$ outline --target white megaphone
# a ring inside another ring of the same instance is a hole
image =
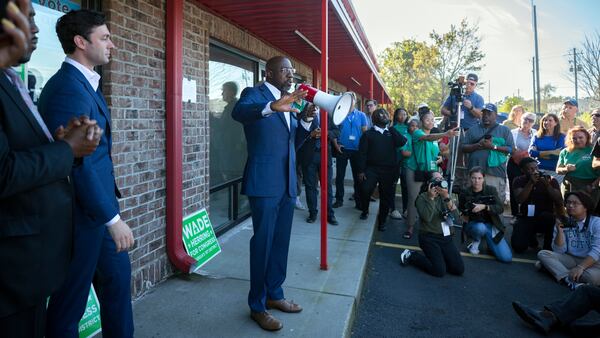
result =
[[[339,96],[331,95],[305,84],[301,84],[297,89],[307,91],[308,93],[304,100],[314,103],[317,106],[327,111],[332,117],[333,123],[338,126],[352,110],[354,106],[354,101],[355,99],[353,94],[349,92],[345,92]]]

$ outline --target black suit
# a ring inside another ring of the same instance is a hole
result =
[[[73,163],[73,154],[69,145],[64,141],[50,142],[17,90],[0,69],[0,291],[0,331],[3,318],[13,318],[21,312],[41,304],[45,306],[46,298],[61,285],[66,275],[72,248],[72,190],[68,179]]]

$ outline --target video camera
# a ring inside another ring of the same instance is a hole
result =
[[[461,75],[454,81],[447,84],[450,89],[450,93],[449,95],[454,97],[457,103],[458,102],[462,102],[466,87],[465,78],[465,76]],[[453,113],[457,113],[455,112],[453,111]]]
[[[465,76],[461,75],[454,81],[447,84],[450,89],[449,96],[454,98],[454,103],[462,103],[464,99],[464,95],[466,88]],[[450,129],[456,127],[458,124],[458,117],[459,113],[457,110],[457,106],[456,104],[451,107],[451,114],[448,119],[446,125],[446,129]]]

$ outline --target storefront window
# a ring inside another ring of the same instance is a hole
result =
[[[209,71],[209,106],[210,138],[210,181],[211,193],[210,197],[211,213],[211,221],[219,227],[225,224],[235,222],[237,218],[248,214],[249,210],[247,198],[239,194],[240,188],[240,182],[247,156],[245,138],[242,124],[234,120],[231,114],[241,92],[244,88],[254,86],[257,78],[258,63],[255,61],[215,45],[210,44]]]
[[[17,69],[20,73],[22,78],[29,90],[30,95],[36,104],[43,87],[50,77],[56,73],[60,67],[64,59],[65,55],[62,49],[56,33],[55,26],[58,19],[67,11],[81,8],[81,1],[33,0],[33,7],[36,13],[35,18],[35,22],[39,28],[37,49],[32,56],[30,62],[22,65]]]

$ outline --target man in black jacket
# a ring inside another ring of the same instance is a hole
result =
[[[71,121],[66,128],[59,128],[52,136],[40,116],[23,83],[11,68],[0,69],[0,291],[0,335],[8,337],[43,337],[47,297],[58,288],[65,278],[72,251],[72,190],[68,175],[79,158],[95,151],[102,132],[93,122],[85,118]],[[33,20],[35,13],[30,7],[29,18],[31,37],[28,50],[18,63],[28,62],[36,46],[38,29]]]
[[[378,109],[373,112],[372,118],[373,122],[373,127],[365,132],[361,137],[359,147],[360,160],[359,161],[359,179],[362,183],[361,203],[362,211],[360,218],[365,220],[368,215],[370,197],[375,187],[379,184],[380,207],[378,214],[378,229],[385,232],[385,224],[391,203],[391,201],[394,197],[394,179],[396,178],[397,164],[397,148],[403,146],[407,140],[393,128],[388,128],[390,121],[389,113],[384,109]]]
[[[321,147],[323,146],[321,138],[319,112],[318,108],[310,102],[305,108],[301,115],[300,123],[301,127],[297,128],[296,139],[297,162],[302,166],[303,180],[305,187],[307,206],[309,210],[309,215],[306,221],[313,224],[316,221],[318,209],[317,192],[317,184],[320,176],[321,160]],[[328,140],[327,144],[328,148],[328,183],[327,185],[328,193],[327,209],[328,207],[327,220],[330,225],[338,225],[332,206],[333,199],[332,186],[332,171],[331,148],[330,141],[337,137],[337,128],[329,119],[328,128]]]

